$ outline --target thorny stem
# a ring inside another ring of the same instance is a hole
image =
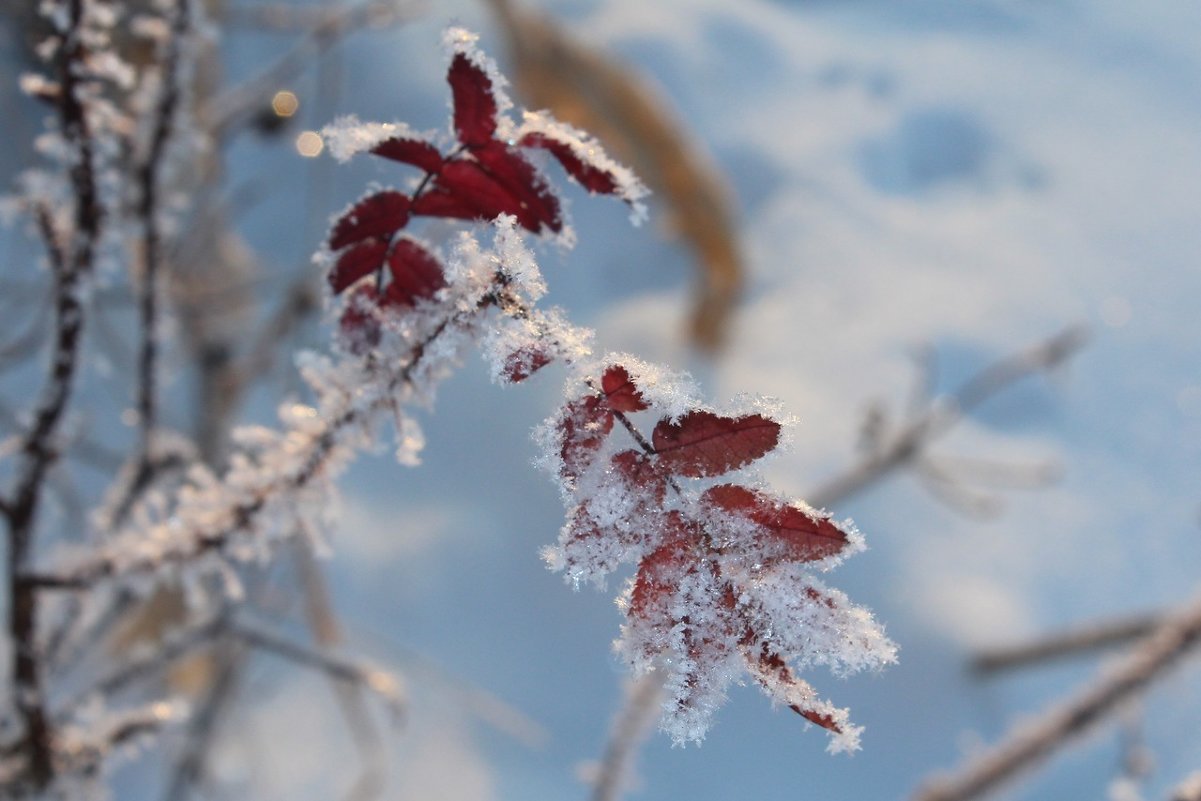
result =
[[[16,710],[24,725],[24,748],[28,756],[28,779],[35,790],[45,788],[54,774],[52,734],[43,696],[41,668],[36,642],[38,602],[37,586],[23,575],[34,550],[34,532],[45,475],[57,458],[56,435],[67,407],[77,368],[83,325],[83,307],[79,296],[82,279],[91,271],[102,219],[94,171],[95,167],[89,120],[80,97],[81,71],[87,56],[82,34],[84,0],[67,0],[65,38],[58,55],[59,113],[64,139],[74,147],[78,158],[68,171],[75,198],[73,226],[70,248],[63,245],[47,209],[38,209],[37,215],[50,257],[54,275],[55,332],[48,381],[30,427],[20,446],[22,462],[11,498],[4,503],[9,530],[7,573],[10,594],[8,624],[12,648],[12,673]]]

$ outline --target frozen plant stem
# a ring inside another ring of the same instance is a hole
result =
[[[1083,327],[1074,326],[1036,345],[997,361],[971,378],[951,396],[937,399],[861,462],[822,485],[808,499],[819,508],[828,508],[840,500],[859,492],[888,473],[917,459],[933,441],[947,433],[969,412],[1010,385],[1027,376],[1047,371],[1065,362],[1087,342],[1087,332]]]
[[[484,296],[475,310],[445,318],[431,334],[413,348],[410,359],[387,383],[387,391],[365,411],[351,405],[325,424],[321,432],[312,437],[309,451],[300,469],[293,474],[258,487],[249,500],[240,501],[218,515],[230,524],[209,530],[192,531],[191,548],[184,550],[175,550],[118,565],[113,559],[105,556],[76,566],[66,574],[37,574],[25,576],[25,581],[32,586],[59,589],[87,590],[99,581],[119,575],[123,577],[152,572],[167,564],[183,564],[211,551],[220,550],[236,532],[252,529],[257,516],[269,499],[306,487],[320,473],[337,441],[340,432],[363,421],[365,415],[391,406],[391,394],[408,382],[420,364],[425,352],[444,332],[458,324],[462,324],[498,302],[498,294],[492,293]]]
[[[23,574],[34,553],[34,533],[46,474],[58,456],[57,434],[68,405],[77,370],[84,318],[80,286],[92,268],[102,217],[96,183],[92,139],[87,113],[81,100],[79,78],[87,55],[82,36],[84,0],[68,0],[65,5],[66,28],[56,62],[60,88],[58,110],[64,138],[75,156],[69,174],[75,201],[72,232],[57,231],[49,211],[41,208],[38,215],[54,278],[55,329],[48,379],[20,447],[21,461],[14,488],[3,506],[8,525],[9,638],[12,644],[12,675],[16,708],[23,727],[23,746],[28,759],[27,778],[34,790],[44,788],[53,778],[52,733],[45,706],[37,639],[38,587]]]
[[[988,795],[1042,762],[1121,708],[1124,703],[1136,697],[1201,646],[1201,598],[1165,619],[1117,668],[1104,673],[1091,687],[1087,687],[1074,698],[1047,710],[1037,719],[1013,728],[1002,741],[965,764],[955,773],[930,779],[913,797],[914,801],[969,801]]]

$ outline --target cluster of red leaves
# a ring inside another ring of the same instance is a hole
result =
[[[369,149],[372,154],[418,168],[424,175],[411,195],[391,189],[373,193],[353,205],[333,226],[327,244],[335,259],[327,278],[335,295],[354,287],[357,296],[342,314],[341,328],[355,351],[378,345],[380,331],[370,307],[401,309],[433,297],[445,284],[443,266],[429,249],[401,232],[415,216],[484,221],[511,214],[520,226],[534,233],[559,232],[564,226],[559,196],[523,152],[523,148],[548,151],[576,181],[592,193],[616,194],[619,186],[616,176],[606,169],[581,159],[571,144],[545,132],[527,133],[514,143],[498,137],[501,103],[492,77],[471,53],[455,52],[447,76],[453,95],[453,126],[458,144],[446,154],[426,140],[404,136],[389,137]],[[375,276],[372,285],[358,283],[369,276]]]
[[[563,543],[568,551],[607,539],[619,541],[640,553],[635,580],[625,611],[628,619],[657,634],[645,646],[658,649],[669,641],[669,633],[682,627],[689,658],[700,664],[703,650],[725,648],[724,643],[736,643],[749,671],[771,694],[807,698],[813,697],[807,685],[792,675],[785,656],[773,649],[771,632],[761,630],[771,624],[739,584],[747,575],[729,576],[723,569],[733,555],[741,565],[755,564],[753,572],[769,571],[786,563],[818,562],[839,555],[849,544],[848,534],[826,516],[753,488],[729,482],[708,487],[690,504],[679,483],[682,478],[719,478],[748,465],[778,447],[781,424],[759,413],[730,418],[699,409],[675,418],[660,417],[647,440],[626,415],[651,408],[623,365],[609,365],[592,393],[568,402],[558,420],[561,477],[570,485],[592,470],[623,483],[623,494],[638,501],[624,518],[638,521],[633,531],[628,524],[603,525],[590,506],[594,499],[582,496],[570,516]],[[707,614],[703,624],[692,623],[679,587],[697,575],[711,591],[718,620]],[[641,446],[605,456],[601,446],[619,421]],[[790,699],[789,706],[815,724],[839,732],[839,726],[823,707],[810,709]],[[814,603],[830,604],[811,586],[803,590]],[[664,511],[669,489],[676,493],[674,508]]]

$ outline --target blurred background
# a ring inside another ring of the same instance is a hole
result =
[[[250,86],[207,182],[222,216],[219,278],[241,288],[207,301],[234,342],[295,300],[301,311],[276,342],[281,353],[327,340],[310,258],[331,218],[373,183],[401,184],[411,176],[399,164],[363,158],[339,167],[322,150],[319,128],[341,114],[446,131],[449,102],[440,32],[449,22],[468,26],[514,80],[514,99],[590,126],[655,186],[649,225],[631,230],[623,207],[568,190],[578,246],[538,250],[553,302],[598,331],[597,345],[691,371],[716,403],[746,392],[776,397],[797,419],[789,452],[770,463],[768,478],[783,492],[810,498],[867,464],[945,395],[1016,353],[1033,359],[919,451],[838,496],[830,511],[854,519],[870,546],[827,578],[877,615],[901,649],[900,663],[878,676],[805,676],[866,729],[859,754],[827,756],[824,735],[749,687],[736,688],[702,747],[675,748],[653,731],[635,760],[629,799],[898,799],[1096,675],[1122,648],[984,673],[971,668],[981,653],[1053,632],[1170,609],[1196,594],[1201,556],[1201,269],[1201,6],[1190,3],[1053,0],[654,0],[454,0],[331,13],[332,5],[273,5],[227,0],[209,9],[221,32],[199,78],[215,87]],[[623,699],[624,672],[609,649],[622,619],[608,592],[573,591],[538,558],[563,523],[555,486],[534,468],[530,430],[557,406],[563,375],[550,367],[519,387],[499,389],[472,358],[422,418],[428,443],[422,467],[401,468],[385,453],[360,459],[342,481],[342,522],[321,565],[347,652],[362,654],[403,677],[406,714],[396,723],[374,712],[388,764],[381,797],[423,800],[582,799]],[[209,755],[203,797],[305,800],[343,797],[366,761],[327,679],[265,656],[248,661]],[[1158,684],[1143,701],[1011,789],[1005,798],[1160,798],[1201,764],[1201,690],[1195,663]],[[3,183],[29,162],[42,111],[17,95],[14,81],[36,34],[24,9],[5,10]],[[280,397],[301,387],[282,354],[229,414],[238,421],[270,421]],[[207,401],[181,356],[168,423],[188,430]],[[117,774],[117,798],[153,798],[167,763],[151,756]],[[9,307],[36,252],[16,228],[0,234]],[[99,409],[128,402],[123,387],[93,390]],[[130,310],[112,312],[118,344]]]

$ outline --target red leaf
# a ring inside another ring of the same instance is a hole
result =
[[[798,681],[793,675],[784,659],[770,649],[765,642],[758,658],[758,663],[755,669],[758,673],[769,675],[777,682],[786,685],[800,684],[807,688],[807,683]],[[790,709],[818,726],[838,733],[842,731],[832,716],[810,709],[806,709],[796,704],[789,704]]]
[[[535,372],[553,361],[552,356],[536,346],[525,346],[508,355],[505,359],[502,371],[503,376],[509,383],[517,383],[523,381]]]
[[[501,142],[493,142],[472,152],[475,158],[492,177],[515,197],[525,215],[515,212],[523,226],[537,233],[541,224],[553,231],[560,231],[562,224],[558,198],[533,165],[517,151],[506,147]]]
[[[428,173],[437,173],[442,166],[443,158],[438,149],[433,145],[422,140],[399,137],[393,137],[383,141],[372,148],[370,152],[381,157],[416,166]]]
[[[462,159],[446,163],[437,178],[436,191],[425,193],[413,202],[413,213],[418,214],[469,219],[491,220],[502,214],[513,214],[524,227],[535,232],[540,229],[540,218],[525,207],[517,196],[476,162]]]
[[[336,222],[330,235],[329,246],[331,250],[337,250],[368,238],[388,239],[408,223],[410,202],[408,196],[396,191],[383,191],[365,198],[354,206]]]
[[[370,239],[354,245],[342,253],[327,278],[334,293],[338,294],[362,278],[373,273],[382,267],[388,247],[385,241],[378,239]]]
[[[447,77],[452,90],[454,107],[454,125],[459,141],[467,145],[480,145],[492,139],[496,129],[498,108],[491,80],[484,70],[474,63],[464,53],[457,53],[453,58]]]
[[[471,220],[481,216],[475,206],[462,197],[435,185],[414,199],[411,208],[411,214],[419,216],[444,217]]]
[[[798,561],[816,561],[839,553],[847,544],[847,535],[827,518],[810,516],[806,511],[759,492],[738,485],[724,484],[709,488],[702,496],[702,501],[727,511],[748,518],[761,526],[777,541],[787,546],[789,558]]]
[[[667,476],[656,461],[635,450],[625,450],[614,455],[611,460],[611,465],[631,487],[650,491],[647,497],[659,503],[665,498],[667,485]]]
[[[608,406],[617,411],[629,413],[647,409],[648,405],[633,382],[625,368],[619,365],[609,366],[602,377],[601,384]]]
[[[543,133],[534,132],[525,135],[520,142],[521,146],[543,149],[551,153],[571,176],[590,192],[604,194],[612,194],[617,191],[618,185],[614,174],[582,160],[568,143],[550,137]]]
[[[775,448],[779,440],[780,424],[758,414],[735,418],[722,417],[705,411],[694,411],[683,415],[675,424],[665,418],[659,421],[652,433],[652,443],[663,465],[673,473],[691,477],[716,476],[749,464]]]
[[[564,476],[571,478],[578,477],[589,465],[606,437],[612,429],[614,422],[613,414],[602,405],[601,399],[593,394],[570,402],[564,408],[560,430],[562,438],[561,453]]]
[[[441,263],[427,250],[415,241],[403,236],[395,242],[388,258],[388,264],[392,279],[385,293],[385,299],[390,305],[413,306],[418,299],[431,299],[438,290],[445,286],[445,280]]]
[[[668,522],[664,528],[664,538],[660,545],[644,557],[639,564],[626,616],[641,618],[645,620],[666,622],[671,619],[670,608],[681,578],[699,567],[701,561],[695,551],[696,539],[691,536],[679,512],[673,511],[668,514]]]

